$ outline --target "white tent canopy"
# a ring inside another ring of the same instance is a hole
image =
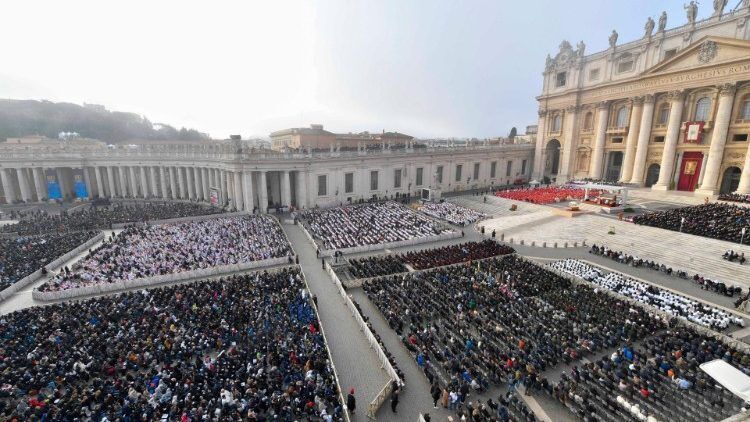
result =
[[[725,388],[746,402],[750,402],[750,377],[735,367],[726,362],[721,359],[715,359],[715,360],[701,364],[700,368]]]

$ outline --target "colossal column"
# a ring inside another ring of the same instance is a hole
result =
[[[16,168],[16,173],[18,180],[21,193],[21,198],[24,202],[28,202],[32,200],[32,196],[30,188],[28,182],[28,178],[24,168]]]
[[[712,131],[711,142],[704,175],[701,186],[696,193],[707,195],[712,195],[717,194],[720,170],[727,138],[736,88],[736,84],[731,83],[727,83],[719,86],[719,98],[715,120]]]
[[[149,189],[146,171],[146,169],[144,166],[140,166],[141,192],[142,197],[145,198],[149,197]]]
[[[675,153],[681,125],[681,121],[684,102],[685,91],[681,90],[669,92],[668,97],[670,101],[670,111],[668,123],[658,181],[652,188],[654,190],[668,190],[670,187],[675,161]]]
[[[619,181],[623,183],[627,183],[632,179],[633,167],[635,159],[636,146],[638,139],[644,101],[644,97],[640,96],[632,97],[632,105],[629,124],[622,169]]]
[[[46,180],[44,174],[44,169],[40,167],[32,168],[35,181],[36,190],[38,199],[40,201],[47,197],[46,184]]]
[[[543,146],[545,138],[547,113],[547,110],[539,108],[538,113],[539,117],[535,148],[534,163],[532,178],[534,180],[540,181],[543,176]]]
[[[160,175],[161,197],[164,199],[169,199],[169,191],[167,185],[168,181],[167,180],[167,171],[165,167],[160,165],[159,170]]]
[[[244,201],[244,210],[252,213],[254,208],[254,201],[253,186],[252,171],[244,171],[243,174],[243,185],[244,193],[243,191]]]
[[[266,213],[268,209],[267,186],[266,175],[266,171],[259,171],[259,213]]]
[[[241,172],[233,172],[234,203],[236,211],[241,211],[244,206],[244,202],[242,188],[242,179]]]
[[[159,190],[159,181],[156,167],[152,166],[149,166],[150,179],[151,183],[151,192],[152,196],[157,198],[160,197]],[[161,195],[163,196],[163,192]]]
[[[176,174],[175,167],[169,167],[169,171],[170,187],[171,191],[170,198],[173,199],[177,199],[178,197],[177,186],[177,179]]]
[[[644,99],[644,103],[641,115],[641,120],[639,124],[639,128],[632,173],[630,183],[642,186],[644,182],[644,176],[646,160],[652,125],[655,101],[654,95],[646,95]]]
[[[565,121],[565,127],[563,135],[563,152],[560,173],[558,177],[558,182],[566,182],[571,174],[570,169],[572,162],[573,153],[576,148],[575,138],[577,134],[578,130],[577,131],[579,117],[580,107],[572,105],[566,108]]]
[[[298,208],[302,209],[307,207],[307,191],[306,174],[302,169],[297,172],[297,190],[296,190],[298,198],[297,203]],[[355,194],[357,193],[357,189],[355,189]]]
[[[96,166],[97,167],[94,167],[95,178],[97,186],[97,195],[100,197],[105,197],[106,195],[105,189],[103,185],[103,180],[100,167]]]
[[[10,173],[9,169],[5,168],[0,170],[0,175],[2,179],[2,183],[6,202],[8,204],[13,204],[17,199],[15,189],[12,182],[10,178]]]
[[[291,206],[291,193],[290,178],[289,171],[282,171],[281,186],[281,205],[287,207]]]
[[[107,166],[106,168],[107,174],[107,178],[109,189],[109,195],[112,199],[113,198],[118,195],[115,189],[115,183],[113,167],[111,166]]]
[[[607,125],[608,125],[609,101],[602,101],[597,106],[598,112],[594,147],[592,153],[592,160],[589,172],[589,177],[593,179],[601,179],[603,170],[603,159]]]

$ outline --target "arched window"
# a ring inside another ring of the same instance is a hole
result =
[[[623,106],[624,107],[619,108],[616,115],[616,127],[626,127],[628,124],[627,119],[628,121],[628,111],[627,107]]]
[[[709,116],[711,101],[708,97],[701,97],[696,103],[695,113],[694,117],[694,121],[707,121]]]
[[[658,119],[658,124],[663,125],[667,124],[669,118],[670,108],[669,103],[665,103],[660,106],[659,110]]]
[[[750,95],[746,95],[743,99],[741,105],[739,118],[745,120],[746,120],[750,119]]]
[[[591,130],[593,127],[593,113],[589,112],[585,115],[584,122],[584,129],[587,130]]]
[[[553,117],[552,126],[552,132],[560,132],[561,128],[561,116],[558,114]]]

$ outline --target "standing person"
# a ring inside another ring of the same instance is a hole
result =
[[[399,401],[399,389],[398,385],[395,385],[394,388],[391,394],[391,409],[393,413],[397,413],[397,408]],[[395,380],[394,383],[395,384]]]
[[[356,399],[354,395],[356,389],[352,388],[351,388],[348,395],[347,396],[347,407],[349,411],[351,414],[355,414],[356,406]]]
[[[438,402],[441,397],[441,389],[436,385],[438,384],[432,384],[431,391],[431,396],[433,400],[433,406],[436,410],[437,408],[437,404]]]

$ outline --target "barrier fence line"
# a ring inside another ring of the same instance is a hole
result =
[[[392,385],[394,381],[400,386],[405,385],[402,381],[391,364],[381,346],[355,306],[353,302],[347,294],[341,282],[330,264],[326,261],[326,270],[334,283],[337,287],[341,296],[355,319],[360,326],[360,330],[364,333],[381,362],[381,366],[390,377],[390,381],[383,387],[375,398],[368,406],[367,417],[375,420],[375,415],[380,407],[391,393]]]
[[[226,218],[247,215],[253,215],[246,211],[239,211],[237,212],[220,213],[183,217],[179,217],[166,219],[143,221],[124,223],[117,223],[112,225],[112,229],[122,229],[130,226],[153,225],[170,224],[194,221],[202,221],[221,218]]]
[[[341,402],[343,418],[345,422],[350,422],[350,416],[346,405],[346,401],[343,394],[343,391],[336,367],[334,363],[325,332],[318,310],[317,304],[312,299],[312,293],[307,282],[307,279],[301,266],[297,266],[302,276],[305,286],[310,297],[310,302],[312,303],[319,325],[321,333],[324,339],[324,341],[335,380],[338,388],[339,398]]]
[[[85,251],[95,244],[101,241],[105,238],[105,232],[101,232],[70,251],[47,264],[43,268],[54,268],[60,266],[72,258]],[[18,291],[39,280],[42,276],[42,270],[40,268],[7,288],[0,292],[0,303],[8,299]]]

